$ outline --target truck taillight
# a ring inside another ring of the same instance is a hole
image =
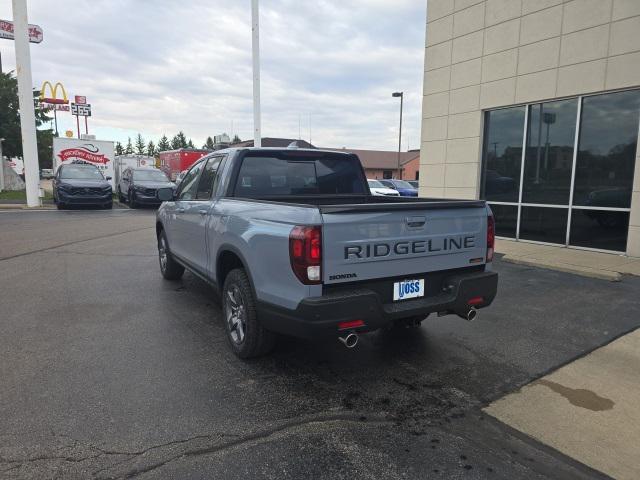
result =
[[[299,280],[304,284],[317,284],[321,283],[321,263],[322,257],[321,226],[295,226],[291,231],[289,237],[289,251],[291,264],[293,271]]]
[[[486,262],[491,262],[494,256],[495,240],[495,220],[492,214],[487,217],[488,222],[487,225],[487,243]]]

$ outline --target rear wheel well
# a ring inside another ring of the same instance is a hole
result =
[[[163,227],[162,223],[158,222],[156,222],[156,237],[159,238],[162,231],[163,231]]]
[[[244,265],[242,261],[237,254],[231,251],[227,250],[220,254],[217,264],[216,275],[216,279],[221,291],[225,280],[228,273],[237,268],[244,269]]]

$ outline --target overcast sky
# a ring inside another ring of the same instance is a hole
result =
[[[200,147],[206,137],[224,132],[237,134],[243,139],[252,138],[251,10],[249,0],[28,0],[30,21],[43,27],[45,41],[31,46],[33,81],[39,87],[44,80],[61,81],[71,95],[86,95],[93,110],[88,129],[100,139],[124,140],[138,132],[155,141],[165,132],[169,137],[181,129]],[[260,14],[263,136],[298,137],[308,140],[318,146],[397,150],[398,99],[390,97],[394,90],[405,91],[403,147],[419,148],[426,0],[260,0]],[[3,71],[16,68],[12,41],[0,40]],[[0,0],[0,19],[12,19],[10,0]],[[76,127],[69,113],[62,113],[59,130]]]

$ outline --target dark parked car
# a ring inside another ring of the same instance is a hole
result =
[[[397,190],[401,196],[418,197],[418,190],[414,188],[411,184],[406,181],[395,179],[383,179],[378,181],[387,187]]]
[[[112,177],[104,177],[101,171],[93,165],[89,164],[64,164],[59,167],[53,179],[53,197],[58,209],[63,209],[71,205],[89,205],[100,206],[108,209],[112,208],[112,188],[109,181]]]
[[[164,172],[158,169],[146,167],[148,168],[127,168],[123,173],[117,188],[118,197],[121,202],[127,202],[131,208],[136,208],[141,205],[159,206],[163,201],[170,200],[175,189],[175,184],[171,182]]]

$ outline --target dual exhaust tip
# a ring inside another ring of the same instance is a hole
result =
[[[345,335],[337,337],[338,339],[345,347],[350,349],[356,347],[359,339],[358,334],[354,332],[350,332]],[[471,306],[466,312],[457,312],[458,316],[468,321],[472,321],[477,318],[478,311],[475,307]]]
[[[359,338],[357,334],[353,332],[351,332],[343,336],[339,336],[338,338],[339,340],[345,347],[350,349],[355,347],[357,345],[358,341]]]

